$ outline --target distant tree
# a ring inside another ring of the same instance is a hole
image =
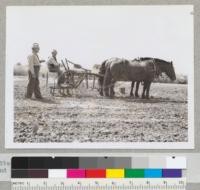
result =
[[[177,75],[176,83],[181,84],[187,84],[188,83],[188,79],[186,75],[184,75],[180,74],[182,75]]]
[[[163,74],[154,80],[154,82],[163,83],[172,83],[183,84],[187,84],[188,83],[187,76],[185,75],[180,74],[178,75],[177,73],[176,78],[176,80],[172,82],[167,75],[163,73]]]
[[[27,74],[27,69],[26,65],[24,65],[19,62],[15,64],[14,67],[14,75],[17,76],[26,76]]]

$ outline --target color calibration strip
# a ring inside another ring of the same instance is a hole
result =
[[[30,170],[12,170],[12,178],[179,178],[183,177],[182,173],[182,169],[65,169],[37,169],[33,170],[29,169]]]
[[[12,170],[11,174],[12,178],[79,178],[77,179],[84,178],[180,178],[185,177],[186,161],[185,157],[124,157],[54,157],[56,158],[48,157],[13,157],[11,163]]]

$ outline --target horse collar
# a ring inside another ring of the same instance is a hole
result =
[[[156,63],[155,59],[153,59],[153,64],[155,75],[155,77],[158,77],[159,76],[161,72],[159,67]]]

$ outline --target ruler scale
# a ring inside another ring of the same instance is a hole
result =
[[[74,179],[61,180],[57,179],[52,181],[53,180],[43,179],[29,179],[29,182],[27,182],[27,179],[12,179],[12,190],[67,190],[185,190],[186,186],[186,179],[184,178],[178,178],[176,179],[168,178],[164,180],[162,179],[152,179],[147,179],[97,179],[93,179],[87,180],[89,179],[72,180]]]

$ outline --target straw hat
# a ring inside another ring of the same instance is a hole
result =
[[[33,49],[40,49],[39,44],[37,43],[33,43],[32,48]]]

